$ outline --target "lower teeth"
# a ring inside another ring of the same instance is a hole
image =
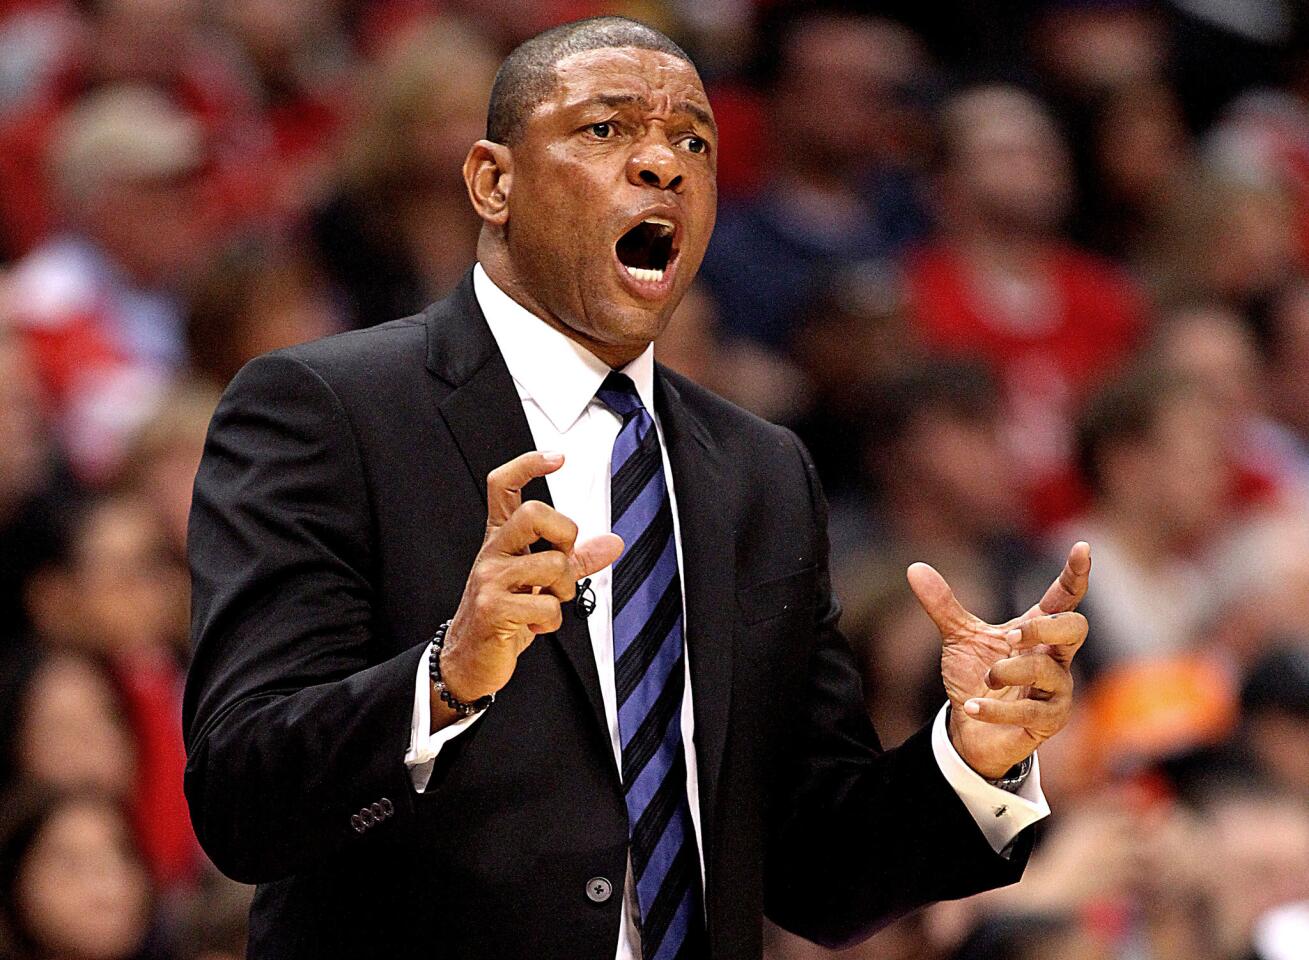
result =
[[[651,268],[638,268],[625,265],[625,269],[635,278],[639,280],[651,282],[657,282],[662,280],[664,276],[664,270]]]

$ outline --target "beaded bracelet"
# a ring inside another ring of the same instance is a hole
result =
[[[452,710],[462,718],[466,718],[482,711],[494,703],[495,693],[485,695],[470,703],[458,700],[448,689],[442,676],[440,665],[440,657],[448,630],[452,621],[448,620],[438,628],[431,642],[429,658],[429,670],[431,681],[437,690],[442,701]]]

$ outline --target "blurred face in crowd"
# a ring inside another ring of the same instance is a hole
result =
[[[1230,798],[1218,801],[1209,811],[1212,835],[1210,842],[1212,896],[1216,905],[1216,917],[1223,941],[1232,946],[1247,945],[1254,920],[1271,908],[1309,898],[1309,818],[1303,798],[1290,796],[1259,798]]]
[[[185,597],[186,580],[169,550],[161,525],[145,507],[128,499],[109,499],[94,505],[78,532],[69,567],[43,578],[38,590],[34,619],[50,639],[101,654],[124,656],[168,647],[178,629],[179,596]]]
[[[139,179],[121,179],[105,183],[81,204],[78,214],[95,239],[115,261],[139,282],[149,285],[164,284],[174,280],[200,257],[197,215],[198,180],[193,174],[184,173],[174,176]]]
[[[131,841],[127,826],[115,809],[101,802],[87,800],[67,803],[47,821],[28,854],[16,881],[19,910],[30,936],[44,947],[44,955],[89,960],[118,960],[132,956],[145,936],[150,910],[148,878]]]
[[[717,139],[708,100],[694,66],[675,56],[645,49],[610,48],[573,54],[558,63],[556,87],[530,115],[517,142],[508,147],[479,142],[471,152],[464,172],[491,233],[484,230],[480,255],[492,276],[538,315],[557,326],[613,366],[630,361],[663,330],[699,268],[715,221]],[[497,157],[498,171],[487,163],[487,156]]]
[[[946,109],[945,130],[949,155],[947,174],[948,191],[967,219],[986,229],[1008,234],[1039,235],[1056,228],[1067,212],[1071,191],[1069,161],[1059,133],[1047,112],[1034,98],[1014,88],[988,87],[962,94]]]
[[[1169,40],[1164,23],[1144,4],[1069,4],[1049,12],[1037,35],[1038,53],[1046,67],[1064,89],[1084,97],[1128,83],[1148,80],[1159,76],[1167,62]]]
[[[997,415],[979,412],[975,417],[945,408],[934,408],[917,415],[901,444],[897,469],[903,470],[907,481],[935,504],[940,504],[970,532],[983,533],[1017,527],[1018,503],[1015,493],[1019,486],[1013,482],[1012,459],[1006,452]]]
[[[896,24],[874,18],[818,16],[804,19],[792,29],[783,56],[782,74],[775,98],[776,132],[783,142],[778,160],[783,166],[794,163],[828,174],[854,173],[876,160],[905,160],[923,121],[909,106],[906,96],[909,87],[926,71],[927,56],[915,34]]]
[[[1225,423],[1219,405],[1205,394],[1189,392],[1179,394],[1163,405],[1148,436],[1140,441],[1126,442],[1109,452],[1101,474],[1111,502],[1110,510],[1147,525],[1149,530],[1175,547],[1212,533],[1224,516],[1230,471],[1225,449]]]
[[[95,58],[93,70],[101,79],[113,81],[129,80],[159,83],[166,86],[175,80],[189,65],[185,57],[193,50],[190,42],[197,26],[199,7],[197,0],[103,0],[94,23],[95,34],[89,46]]]
[[[132,740],[107,679],[86,660],[70,656],[53,656],[39,668],[28,687],[15,740],[16,764],[26,777],[37,783],[60,789],[94,789],[119,798],[127,798],[134,784],[135,760]]]
[[[1178,312],[1173,318],[1161,343],[1164,365],[1194,382],[1204,384],[1218,402],[1227,418],[1232,421],[1258,413],[1257,386],[1259,379],[1259,358],[1254,340],[1238,315],[1223,307],[1217,305]]]
[[[323,36],[331,26],[330,12],[334,5],[310,0],[226,0],[220,6],[223,22],[240,40],[245,50],[261,71],[267,74],[282,75],[294,70],[298,63],[297,51],[305,42]]]
[[[1282,189],[1273,186],[1226,183],[1218,186],[1210,241],[1202,252],[1208,257],[1206,280],[1210,288],[1225,298],[1243,302],[1276,289],[1299,270],[1303,259],[1302,239],[1295,206]]]

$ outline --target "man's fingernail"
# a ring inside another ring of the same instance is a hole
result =
[[[975,700],[970,700],[965,702],[964,707],[964,712],[971,716],[977,716],[980,712],[980,703]]]
[[[1005,636],[1006,642],[1012,646],[1020,642],[1022,638],[1022,633],[1021,629],[1011,629]]]
[[[559,452],[550,451],[550,452],[542,451],[542,457],[547,465],[556,466],[563,463],[564,459],[564,455]]]

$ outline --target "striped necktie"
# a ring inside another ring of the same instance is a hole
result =
[[[622,754],[621,771],[629,820],[630,852],[638,906],[643,960],[707,957],[699,862],[687,794],[687,775],[681,721],[685,679],[682,600],[671,509],[657,430],[629,377],[611,371],[596,396],[623,420],[611,457],[611,527],[627,546],[612,570],[612,621],[618,715]]]

